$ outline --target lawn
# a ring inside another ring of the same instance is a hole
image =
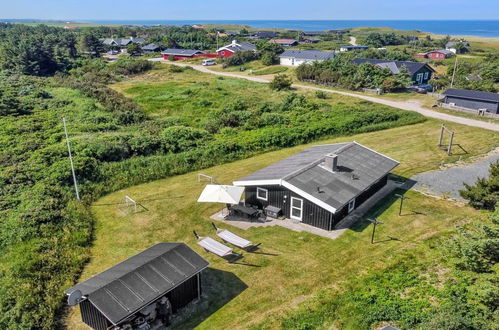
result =
[[[195,203],[204,184],[197,182],[194,172],[124,189],[103,197],[91,206],[96,219],[92,257],[81,276],[83,280],[158,242],[184,241],[212,263],[204,277],[204,299],[185,313],[177,328],[224,329],[239,329],[253,326],[278,327],[280,317],[323,288],[340,288],[349,278],[388,267],[405,251],[425,249],[424,242],[454,229],[455,225],[484,216],[469,207],[460,207],[448,201],[434,199],[412,191],[406,192],[410,199],[406,205],[406,215],[398,217],[398,205],[392,195],[371,210],[371,215],[376,216],[384,223],[377,232],[377,245],[369,245],[371,230],[366,221],[362,221],[334,241],[311,234],[294,232],[280,227],[253,228],[246,231],[231,227],[233,231],[262,245],[261,254],[245,253],[244,264],[230,264],[204,252],[195,243],[192,229],[203,235],[214,235],[208,217],[220,209],[220,205]],[[497,134],[484,130],[448,123],[457,133],[455,142],[469,152],[448,157],[436,146],[440,122],[429,120],[423,123],[376,132],[322,141],[315,144],[355,140],[399,160],[401,164],[394,173],[403,177],[438,168],[441,162],[454,162],[461,156],[465,157],[485,153],[494,147]],[[230,183],[234,180],[304,149],[305,145],[259,155],[252,158],[207,169],[201,172],[214,176],[219,183]],[[126,193],[148,208],[143,212],[127,215],[121,212],[119,205]],[[73,308],[65,322],[69,329],[84,329],[77,308]]]

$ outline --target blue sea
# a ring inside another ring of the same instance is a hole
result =
[[[292,29],[313,31],[335,29],[344,29],[358,27],[388,27],[403,30],[416,30],[444,35],[474,36],[499,38],[499,20],[89,20],[85,22],[102,24],[107,23],[138,25],[155,25],[159,24],[174,25],[213,24],[242,24],[257,28]]]

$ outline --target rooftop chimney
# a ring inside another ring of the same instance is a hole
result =
[[[337,172],[338,170],[337,164],[338,160],[338,155],[334,154],[328,154],[325,156],[324,167],[325,168],[333,172]]]
[[[237,40],[232,40],[232,45],[236,45],[237,44]]]

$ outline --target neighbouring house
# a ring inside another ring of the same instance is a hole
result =
[[[287,50],[279,55],[280,61],[280,65],[289,66],[298,66],[305,63],[310,63],[316,61],[323,61],[327,59],[331,59],[336,56],[336,52],[326,52],[315,50]]]
[[[240,31],[225,31],[225,33],[229,36],[236,36],[240,35]]]
[[[369,63],[384,69],[388,69],[394,74],[399,74],[402,67],[406,67],[409,73],[409,75],[413,83],[417,85],[427,84],[430,79],[431,81],[432,74],[436,71],[426,63],[421,62],[405,61],[398,61],[375,59],[365,59],[359,58],[351,61],[356,64]]]
[[[93,329],[99,330],[116,329],[150,329],[169,325],[169,318],[191,302],[201,298],[201,272],[209,266],[208,262],[184,243],[159,243],[128,259],[66,290],[69,305],[79,305],[83,322]]]
[[[303,31],[303,36],[322,36],[327,35],[327,32],[323,31]]]
[[[250,37],[254,38],[255,39],[260,39],[273,38],[277,37],[278,33],[274,31],[256,31],[252,33]]]
[[[192,28],[197,29],[202,29],[206,28],[202,25],[196,24],[197,25],[192,25]]]
[[[162,48],[158,45],[154,43],[151,43],[146,45],[141,48],[144,53],[146,53],[159,52],[161,49]]]
[[[350,32],[349,30],[329,30],[326,32],[330,32],[328,33],[339,35],[351,33]]]
[[[298,45],[298,41],[294,39],[273,39],[269,40],[269,43],[272,43],[280,45],[284,47],[289,47]]]
[[[478,111],[482,111],[491,113],[495,114],[499,114],[499,94],[497,93],[478,91],[474,90],[460,89],[451,88],[443,93],[444,99],[440,101],[451,106],[455,106],[469,109]]]
[[[340,49],[341,52],[344,52],[356,50],[366,50],[370,47],[367,46],[359,45],[347,45],[345,46],[341,46]]]
[[[448,50],[443,49],[441,50],[435,50],[423,53],[420,53],[414,54],[415,57],[424,58],[435,60],[442,60],[451,57],[454,53]]]
[[[170,48],[161,52],[161,54],[165,60],[167,60],[172,56],[173,56],[175,60],[183,60],[192,58],[200,56],[205,54],[204,52],[200,50],[186,49],[178,49]]]
[[[313,44],[321,42],[323,40],[316,38],[306,38],[302,40],[301,39],[300,43],[305,44]]]
[[[120,49],[122,53],[126,53],[126,48],[129,44],[133,43],[141,45],[145,43],[145,39],[141,38],[137,38],[132,37],[128,38],[110,38],[102,39],[102,41],[103,45],[107,47],[109,50],[115,50]]]
[[[234,182],[235,186],[245,186],[245,205],[253,205],[263,209],[269,206],[280,209],[279,213],[288,218],[326,230],[333,230],[341,220],[386,185],[390,171],[400,163],[367,147],[355,142],[320,145],[309,148]]]
[[[233,40],[231,44],[222,47],[217,50],[218,57],[225,57],[223,58],[231,57],[235,52],[240,51],[252,51],[256,52],[256,46],[253,44],[246,42],[240,42],[236,40]]]
[[[407,36],[405,37],[408,42],[411,43],[417,42],[419,39],[419,37],[415,36]]]
[[[468,49],[470,46],[469,42],[465,41],[450,41],[446,43],[445,48],[445,49],[450,51],[455,54],[463,53],[468,51]],[[462,48],[458,48],[457,46],[458,44],[462,44],[463,47]]]

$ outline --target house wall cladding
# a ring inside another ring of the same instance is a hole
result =
[[[281,186],[272,185],[274,186],[258,186],[268,190],[268,200],[266,201],[257,198],[256,194],[257,186],[247,186],[245,190],[245,200],[246,204],[255,205],[262,209],[269,205],[275,206],[281,209],[283,214],[286,218],[290,218],[290,203],[291,197],[295,197],[303,199],[303,217],[302,222],[325,230],[333,230],[336,225],[348,214],[348,204],[344,206],[334,214],[324,209],[295,193]],[[366,190],[356,197],[355,205],[355,209],[387,184],[388,174],[371,186]]]
[[[105,330],[112,325],[97,309],[90,301],[86,300],[79,304],[83,322],[88,325],[92,328],[98,330]]]
[[[281,209],[283,214],[286,218],[290,218],[290,205],[291,197],[299,198],[303,200],[303,211],[302,222],[326,230],[332,230],[332,213],[320,207],[297,194],[281,186],[272,186],[258,186],[268,190],[268,200],[266,201],[256,198],[256,186],[252,186],[246,187],[245,194],[245,200],[247,204],[256,205],[260,208],[264,208],[269,205],[275,206]]]
[[[447,103],[455,103],[456,106],[472,109],[478,110],[481,109],[486,109],[491,112],[494,113],[499,113],[499,104],[495,102],[480,101],[461,98],[450,96],[446,96],[444,102]]]
[[[198,282],[198,276],[202,276],[198,273],[197,276],[194,276],[187,280],[167,294],[167,297],[172,305],[172,312],[175,313],[180,309],[184,307],[194,300],[198,298]]]

